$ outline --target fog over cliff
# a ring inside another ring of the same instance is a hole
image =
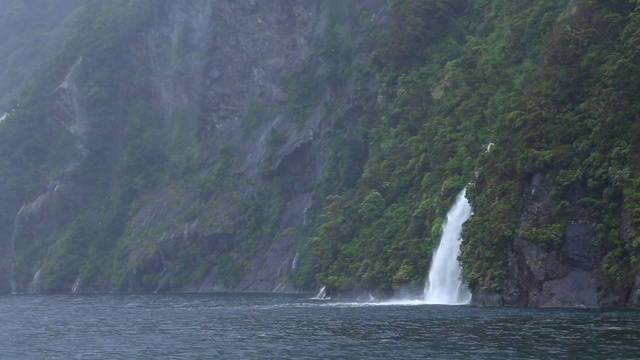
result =
[[[457,194],[464,189],[474,213],[464,226],[458,262],[475,304],[531,306],[639,306],[640,300],[640,111],[636,100],[640,90],[640,10],[635,1],[471,1],[207,0],[197,1],[115,0],[1,1],[0,36],[4,37],[0,59],[0,291],[6,293],[259,291],[296,292],[325,288],[332,296],[422,294],[433,252],[441,238],[442,223]]]
[[[57,291],[295,291],[286,275],[301,262],[300,247],[310,225],[310,208],[322,204],[322,196],[343,186],[323,181],[323,169],[331,156],[332,142],[346,137],[371,110],[378,86],[373,73],[365,68],[388,7],[382,1],[348,2],[285,1],[267,2],[241,1],[140,1],[74,3],[80,12],[65,48],[50,63],[51,70],[28,98],[46,103],[9,115],[9,120],[24,118],[14,131],[31,139],[24,153],[34,161],[17,165],[3,179],[6,195],[4,291],[24,292]],[[355,141],[360,153],[347,160],[356,172],[364,166],[366,144]],[[41,173],[20,184],[24,170]],[[21,128],[29,120],[35,129]],[[332,178],[336,182],[355,181]]]

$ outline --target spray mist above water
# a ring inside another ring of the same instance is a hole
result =
[[[461,270],[457,259],[460,247],[462,226],[464,222],[468,220],[472,213],[471,207],[465,196],[465,188],[457,197],[455,203],[448,213],[443,227],[443,231],[440,243],[434,254],[424,292],[424,302],[428,304],[444,304],[449,305],[468,304],[471,300],[471,294],[465,285],[461,282]]]

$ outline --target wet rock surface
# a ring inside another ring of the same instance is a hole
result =
[[[599,290],[597,284],[602,280],[596,270],[595,256],[592,243],[594,234],[586,219],[577,219],[563,228],[563,240],[558,249],[545,249],[520,236],[515,237],[512,249],[509,254],[510,276],[503,292],[481,292],[473,294],[473,304],[486,306],[499,306],[503,305],[545,307],[596,307],[602,304],[598,296]],[[537,175],[532,180],[525,197],[525,210],[521,218],[522,226],[546,216],[552,216],[553,202],[551,195],[553,189],[549,184],[545,184],[541,176]]]
[[[232,162],[222,170],[235,180],[218,193],[213,184],[206,195],[197,181],[177,178],[174,182],[140,193],[128,215],[128,220],[116,247],[113,270],[100,284],[89,284],[76,278],[73,292],[114,291],[299,291],[287,283],[287,275],[300,260],[299,248],[307,210],[313,206],[315,188],[321,176],[326,157],[323,153],[337,131],[334,127],[354,122],[375,98],[379,87],[372,75],[368,82],[370,88],[357,90],[370,94],[354,96],[353,79],[345,79],[345,87],[338,92],[319,80],[315,103],[304,118],[292,118],[286,110],[287,94],[284,79],[310,76],[321,79],[323,75],[322,59],[317,46],[330,24],[326,3],[308,0],[244,1],[209,0],[197,2],[182,0],[166,3],[151,26],[127,47],[136,71],[146,80],[146,101],[161,110],[167,150],[172,150],[178,128],[192,128],[181,141],[195,143],[205,141],[203,160],[191,174],[195,179],[209,176],[224,156],[220,149],[232,149]],[[63,210],[67,207],[88,206],[90,186],[68,175],[85,161],[87,133],[92,131],[91,109],[82,108],[82,90],[78,87],[72,70],[47,99],[51,124],[62,124],[78,141],[77,154],[66,170],[16,215],[15,239],[25,248],[33,238],[39,242],[48,226],[55,225],[57,231],[49,232],[46,244],[53,247],[61,239],[70,221],[49,209]],[[387,8],[384,0],[367,0],[354,5],[347,14],[347,19],[362,11],[371,14],[367,21],[352,27],[353,62],[367,60],[374,46],[365,42],[364,32],[382,25]],[[275,229],[251,240],[242,238],[247,228],[247,209],[254,198],[282,191],[281,206],[264,217],[274,217]],[[18,292],[39,288],[31,268],[12,275],[8,270],[16,260],[8,254],[4,259],[5,279],[17,279]],[[221,263],[234,268],[242,277],[225,280]],[[322,119],[321,109],[332,111],[334,121],[331,125]],[[46,275],[48,258],[45,250],[43,258],[37,260],[42,273]],[[111,179],[110,192],[115,193],[120,181]],[[250,127],[245,124],[249,115],[259,117]],[[263,106],[257,114],[248,114],[257,105]],[[0,291],[10,287],[0,279]]]

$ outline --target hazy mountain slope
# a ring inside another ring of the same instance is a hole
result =
[[[319,207],[324,196],[354,183],[366,159],[367,136],[356,127],[368,122],[378,86],[367,63],[384,20],[385,3],[381,1],[277,1],[266,3],[247,1],[87,1],[66,45],[21,101],[24,105],[7,119],[0,130],[3,161],[0,168],[2,192],[6,197],[3,214],[4,279],[16,292],[117,290],[140,291],[274,290],[284,288],[288,273],[302,262],[298,244],[310,227],[310,208]],[[315,287],[312,276],[298,276],[297,286]]]
[[[379,292],[387,295],[399,290],[421,292],[433,249],[439,240],[442,221],[456,194],[465,187],[475,214],[465,226],[460,262],[476,303],[536,306],[638,305],[640,294],[638,226],[640,217],[638,78],[638,4],[634,1],[467,1],[463,0],[345,1],[280,0],[271,2],[216,0],[190,1],[112,0],[87,2],[76,16],[65,44],[20,97],[21,106],[0,124],[0,213],[2,289],[6,292],[128,291],[308,291],[324,284],[331,291]]]
[[[83,0],[63,0],[54,2],[45,0],[22,1],[18,0],[1,0],[0,5],[0,37],[2,41],[0,45],[0,110],[10,111],[11,100],[17,100],[19,90],[39,72],[41,68],[65,42],[73,16],[82,4]]]

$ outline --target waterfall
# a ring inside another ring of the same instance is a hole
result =
[[[41,276],[42,271],[44,267],[44,263],[43,265],[39,267],[32,279],[32,281],[30,285],[29,286],[28,293],[32,294],[37,292],[39,288],[39,280]]]
[[[469,291],[460,279],[461,271],[457,258],[459,251],[461,240],[460,236],[463,223],[470,218],[472,211],[470,205],[465,196],[466,188],[457,197],[455,203],[448,213],[443,227],[443,231],[439,246],[435,252],[432,261],[427,283],[425,284],[424,297],[424,301],[429,304],[443,304],[452,305],[469,303],[471,299],[471,295]]]
[[[299,257],[299,252],[296,252],[296,253],[292,262],[292,266],[291,267],[292,269],[296,269],[298,265]]]
[[[316,300],[328,300],[331,299],[326,296],[326,286],[322,286],[317,294],[311,299]]]
[[[11,294],[13,295],[18,294],[17,287],[17,283],[15,280],[14,276],[14,272],[15,262],[11,264],[10,273],[10,278]]]
[[[282,293],[285,291],[286,283],[283,281],[282,281],[278,283],[272,291],[274,293]]]
[[[75,294],[76,293],[77,293],[80,283],[80,277],[78,276],[72,287],[71,293]]]
[[[17,260],[17,255],[15,249],[15,245],[18,232],[21,226],[20,218],[27,205],[28,204],[24,203],[16,215],[14,219],[13,231],[12,233],[10,246],[11,256],[11,261],[10,274],[11,294],[18,294],[18,285],[15,279],[15,268]]]

